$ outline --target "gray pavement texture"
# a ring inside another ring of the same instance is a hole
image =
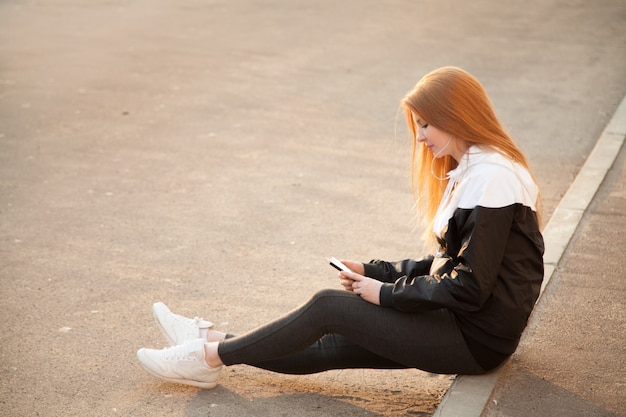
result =
[[[204,391],[163,383],[147,375],[136,363],[135,349],[165,345],[150,314],[151,303],[161,299],[182,315],[203,315],[228,332],[241,333],[295,307],[319,289],[339,285],[324,257],[399,259],[420,256],[425,250],[412,227],[408,150],[402,123],[396,123],[398,101],[423,74],[441,65],[459,65],[476,75],[489,91],[498,114],[531,159],[544,197],[546,219],[550,217],[626,92],[626,5],[623,0],[437,1],[285,1],[63,0],[0,1],[0,312],[0,416],[378,416],[431,416],[452,382],[452,376],[435,376],[416,371],[336,371],[303,377],[277,375],[242,366],[227,368],[217,390]],[[558,404],[619,415],[623,393],[623,366],[607,366],[602,348],[619,355],[624,349],[607,335],[620,334],[604,327],[624,322],[616,270],[620,266],[619,223],[609,224],[611,210],[620,208],[619,168],[608,178],[612,188],[587,216],[573,246],[582,256],[571,255],[557,273],[504,383],[496,387],[489,415],[550,415]],[[580,359],[582,373],[570,373]]]

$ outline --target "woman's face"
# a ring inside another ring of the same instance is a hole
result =
[[[417,136],[417,141],[422,143],[434,154],[435,158],[439,158],[448,155],[459,161],[463,153],[459,151],[456,141],[451,135],[429,124],[413,112],[413,119],[418,129]]]

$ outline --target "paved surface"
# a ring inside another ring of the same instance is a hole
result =
[[[183,314],[202,314],[232,333],[245,331],[303,302],[314,290],[337,285],[335,273],[324,263],[324,256],[398,259],[423,253],[412,229],[407,150],[402,122],[394,138],[397,103],[423,73],[450,63],[468,69],[484,82],[500,115],[533,162],[545,199],[548,218],[573,180],[626,91],[625,30],[626,5],[620,0],[573,4],[568,1],[392,1],[214,2],[159,0],[134,2],[65,0],[0,2],[0,305],[4,319],[0,329],[0,415],[72,416],[411,415],[431,415],[452,381],[448,376],[435,377],[416,371],[340,371],[305,377],[279,376],[245,367],[229,368],[217,390],[206,392],[160,383],[138,368],[134,354],[138,347],[164,345],[149,316],[151,303],[161,299]],[[568,329],[554,327],[556,341],[569,337]],[[513,397],[504,390],[499,404]]]

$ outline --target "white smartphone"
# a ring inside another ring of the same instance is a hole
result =
[[[337,270],[342,271],[350,272],[351,270],[345,265],[335,258],[333,257],[329,258],[328,259],[330,265],[337,269]]]

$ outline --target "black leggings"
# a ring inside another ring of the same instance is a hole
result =
[[[480,374],[486,371],[477,363],[468,349],[454,316],[450,311],[443,309],[420,313],[406,313],[372,304],[353,294],[342,290],[322,290],[314,295],[308,302],[279,319],[240,336],[230,336],[219,344],[218,351],[220,357],[225,365],[245,364],[277,372],[289,374],[308,374],[334,369],[361,368],[389,369],[416,368],[433,373],[450,374]]]

